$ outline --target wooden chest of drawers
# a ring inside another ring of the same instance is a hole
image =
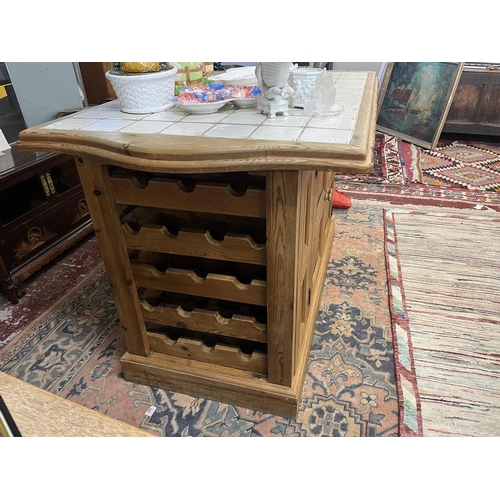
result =
[[[500,132],[500,70],[494,70],[466,68],[463,71],[442,132],[499,136]]]
[[[12,303],[16,303],[23,294],[22,282],[40,268],[91,231],[92,227],[89,213],[73,157],[59,154],[20,152],[15,146],[0,157],[0,281]]]

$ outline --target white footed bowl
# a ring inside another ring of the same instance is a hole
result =
[[[273,87],[275,86],[280,88],[285,86],[288,82],[289,72],[293,64],[289,62],[260,62],[262,79],[265,84],[269,87]]]
[[[290,70],[290,72],[288,84],[296,91],[296,94],[290,98],[290,105],[293,107],[304,107],[304,104],[316,101],[317,95],[315,85],[317,76],[324,70],[318,68],[301,67]]]
[[[139,114],[161,112],[171,107],[174,94],[175,75],[177,71],[176,67],[171,69],[152,73],[129,75],[123,75],[108,71],[105,76],[111,83],[120,103],[120,110],[126,113]]]

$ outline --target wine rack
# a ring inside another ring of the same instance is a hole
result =
[[[285,416],[295,416],[299,402],[334,230],[331,214],[334,173],[324,171],[264,171],[256,173],[239,172],[195,174],[169,173],[98,164],[84,159],[81,174],[86,191],[90,191],[97,234],[117,302],[128,350],[121,360],[125,379]]]

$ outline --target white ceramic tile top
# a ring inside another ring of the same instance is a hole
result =
[[[144,114],[131,114],[121,112],[119,102],[115,101],[83,110],[58,120],[42,128],[62,130],[79,130],[153,134],[233,138],[252,140],[273,140],[297,142],[311,142],[349,144],[351,141],[365,87],[367,75],[363,72],[349,72],[336,72],[337,77],[334,86],[336,93],[336,103],[340,109],[338,115],[333,117],[308,117],[301,108],[290,108],[288,117],[278,115],[274,118],[269,118],[265,115],[257,112],[257,108],[237,108],[229,104],[212,114],[192,114],[173,108],[160,113]]]
[[[99,120],[79,128],[80,130],[95,131],[100,131],[115,132],[120,130],[124,128],[128,125],[135,123],[133,120],[127,120],[115,119],[113,120],[105,118],[106,119]]]
[[[253,132],[252,137],[254,139],[268,140],[291,141],[297,141],[303,129],[300,127],[294,127],[275,126],[271,127],[259,127],[257,130]]]
[[[213,123],[183,123],[182,121],[173,124],[168,127],[159,133],[164,134],[173,135],[192,136],[201,136],[213,127]]]
[[[70,118],[61,119],[48,125],[42,128],[48,129],[67,130],[74,130],[79,129],[96,121],[98,121],[98,118],[82,118],[75,116],[78,114],[74,114],[70,116],[69,114]]]
[[[128,133],[156,134],[162,131],[167,128],[170,124],[169,122],[161,121],[142,120],[137,122],[132,122],[132,124],[128,125],[121,129],[121,132]]]
[[[256,127],[252,125],[230,124],[216,124],[209,130],[203,136],[210,137],[235,138],[243,139],[249,137],[256,129]]]
[[[142,121],[150,121],[148,120],[157,121],[164,121],[173,123],[178,121],[185,117],[189,116],[189,113],[180,111],[173,111],[169,110],[162,112],[149,114],[142,119]],[[136,116],[142,116],[141,114]]]

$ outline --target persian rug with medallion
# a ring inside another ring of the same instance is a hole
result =
[[[396,203],[417,204],[429,206],[446,206],[454,208],[472,207],[476,204],[484,204],[498,207],[500,203],[500,142],[442,139],[434,150],[425,149],[390,135],[377,132],[374,150],[374,167],[371,174],[357,176],[336,174],[336,187],[350,198],[365,199],[378,199]]]
[[[299,412],[296,419],[288,419],[125,381],[122,376],[119,361],[125,349],[111,290],[101,264],[32,323],[16,333],[0,352],[0,370],[63,397],[118,419],[146,429],[161,436],[398,436],[398,406],[394,368],[394,358],[385,270],[383,213],[380,207],[353,206],[350,210],[335,210],[336,236],[329,264]],[[153,405],[157,410],[149,417],[145,413]]]

